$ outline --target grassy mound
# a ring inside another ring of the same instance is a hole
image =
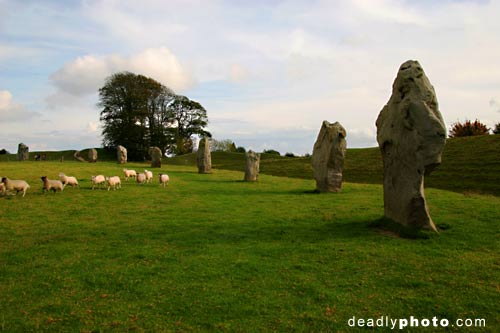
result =
[[[484,136],[455,138],[448,139],[442,157],[442,164],[429,176],[425,179],[426,187],[431,187],[465,193],[480,193],[500,195],[500,183],[499,179],[500,171],[500,135],[488,135]],[[344,169],[344,181],[356,183],[381,184],[383,179],[383,173],[381,156],[378,148],[365,148],[361,149],[348,149]],[[261,161],[261,174],[308,179],[313,179],[311,163],[311,158],[296,158],[282,157],[270,154],[262,154]],[[217,153],[212,153],[213,168],[240,171],[244,172],[245,160],[245,155],[237,153]],[[178,165],[196,165],[196,157],[193,153],[168,159],[167,163]]]

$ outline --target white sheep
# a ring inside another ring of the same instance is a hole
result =
[[[145,169],[144,172],[144,173],[146,177],[146,181],[147,183],[151,182],[153,178],[153,175],[152,171],[149,171]]]
[[[143,173],[138,173],[136,179],[137,183],[144,184],[146,181],[146,175]]]
[[[168,174],[161,174],[160,172],[159,177],[159,182],[161,186],[162,184],[164,188],[169,182],[169,178]]]
[[[92,190],[94,190],[95,185],[99,185],[98,186],[100,189],[100,185],[105,183],[105,177],[102,175],[98,175],[96,176],[92,176],[91,180],[92,184]]]
[[[0,182],[0,192],[3,196],[6,192],[5,186],[3,182]]]
[[[43,183],[43,190],[44,192],[48,192],[50,190],[54,191],[54,194],[57,190],[62,191],[64,187],[62,182],[58,180],[50,180],[46,177],[48,176],[42,176],[41,179]]]
[[[76,178],[72,176],[67,176],[63,173],[59,173],[59,177],[64,187],[67,185],[69,185],[73,187],[75,186],[80,187]]]
[[[126,181],[128,181],[129,177],[137,178],[137,174],[135,170],[132,170],[126,169],[124,167],[123,172],[124,172]]]
[[[117,188],[121,188],[121,181],[120,177],[116,176],[112,176],[114,177],[106,177],[107,187],[108,185],[108,192],[112,186],[115,191],[116,189]]]
[[[11,180],[6,177],[2,177],[2,184],[3,182],[6,191],[14,191],[15,189],[17,196],[17,193],[22,191],[23,193],[23,197],[24,197],[28,188],[30,188],[29,184],[26,181],[22,180]]]

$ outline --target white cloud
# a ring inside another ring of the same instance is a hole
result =
[[[92,133],[97,132],[98,128],[98,123],[94,122],[88,122],[86,128],[86,132],[88,133]]]
[[[4,90],[0,90],[0,122],[25,122],[31,120],[31,119],[40,117],[42,115],[40,113],[27,110],[23,105],[13,102],[12,95],[9,91]]]
[[[175,55],[171,53],[169,49],[165,47],[151,49],[147,49],[139,53],[129,57],[124,57],[117,55],[110,55],[101,57],[91,55],[81,56],[66,64],[60,69],[51,75],[50,79],[60,92],[78,96],[81,96],[97,92],[99,88],[103,86],[106,77],[115,73],[122,71],[127,71],[148,76],[160,82],[175,91],[182,91],[190,87],[194,84],[194,80],[191,74],[179,61]]]

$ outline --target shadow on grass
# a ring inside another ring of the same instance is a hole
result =
[[[370,228],[374,229],[383,234],[390,236],[399,238],[412,239],[429,239],[438,236],[436,232],[419,228],[405,226],[398,223],[386,217],[382,217],[368,224]],[[437,225],[439,230],[444,230],[449,229],[449,225]]]

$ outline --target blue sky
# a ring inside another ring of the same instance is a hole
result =
[[[256,150],[271,149],[299,154],[310,153],[323,120],[338,121],[347,129],[348,147],[368,147],[376,145],[375,119],[390,96],[392,84],[400,64],[409,59],[419,60],[436,91],[441,111],[448,127],[454,122],[477,118],[491,127],[500,121],[500,22],[500,1],[415,1],[399,0],[303,1],[278,1],[142,0],[24,1],[0,0],[0,147],[15,152],[20,141],[26,143],[33,150],[80,149],[101,146],[97,92],[106,77],[117,71],[127,70],[152,77],[176,91],[200,102],[208,110],[209,129],[216,139],[233,139],[237,145]]]

